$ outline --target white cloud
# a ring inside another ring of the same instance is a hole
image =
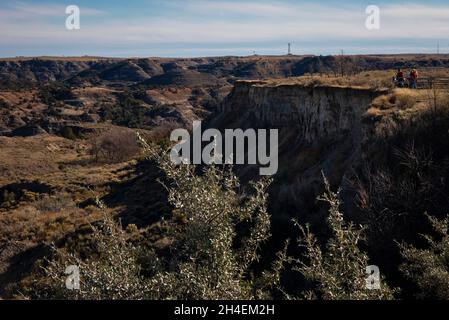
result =
[[[412,4],[407,5],[401,4],[403,5],[391,5],[385,6],[382,10],[382,15],[389,18],[406,19],[406,20],[417,19],[442,19],[449,23],[449,6],[432,6],[428,5]]]
[[[281,16],[289,15],[292,13],[291,6],[281,3],[275,4],[271,3],[251,2],[246,2],[212,1],[193,1],[185,4],[185,8],[196,13],[202,13],[215,14],[219,13],[234,14],[240,14],[260,16],[274,16],[272,15]]]

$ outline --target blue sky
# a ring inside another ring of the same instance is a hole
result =
[[[424,2],[408,1],[347,1],[239,0],[130,0],[126,1],[86,0],[56,1],[0,0],[0,57],[17,56],[58,55],[72,56],[93,55],[125,57],[136,56],[146,57],[151,56],[182,57],[232,55],[269,54],[286,54],[288,41],[292,43],[293,54],[336,54],[343,50],[348,54],[371,53],[435,53],[438,41],[442,52],[449,53],[449,1],[432,0]],[[69,5],[79,5],[81,12],[81,29],[69,31],[65,27],[65,8]],[[369,30],[364,26],[367,15],[365,10],[368,5],[377,5],[380,9],[380,30]]]

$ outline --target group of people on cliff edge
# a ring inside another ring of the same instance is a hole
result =
[[[417,89],[418,83],[418,71],[415,69],[411,69],[406,80],[405,75],[405,73],[399,68],[394,79],[395,85],[398,87],[408,87],[413,89]]]

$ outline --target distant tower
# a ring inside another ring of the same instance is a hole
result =
[[[292,55],[291,50],[291,43],[288,43],[288,55]]]
[[[439,56],[440,52],[440,43],[438,40],[437,47],[437,53]]]

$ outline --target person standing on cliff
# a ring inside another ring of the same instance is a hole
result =
[[[404,74],[400,68],[397,70],[396,79],[402,79],[404,78]]]
[[[405,81],[404,72],[399,68],[397,71],[396,75],[394,79],[394,81],[397,87],[404,87],[405,85]]]
[[[409,78],[409,82],[410,88],[415,89],[417,89],[418,73],[419,72],[415,69],[413,69],[410,71]]]

